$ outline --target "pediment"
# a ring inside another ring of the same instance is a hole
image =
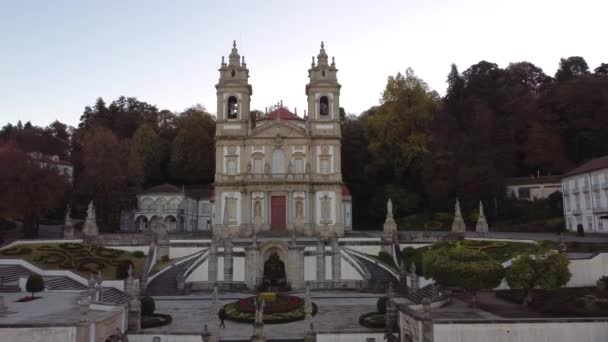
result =
[[[248,138],[273,138],[279,136],[286,138],[308,138],[307,134],[304,128],[297,126],[286,121],[277,120],[275,121],[269,122],[255,128],[251,133]]]

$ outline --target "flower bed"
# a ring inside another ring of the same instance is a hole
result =
[[[302,320],[305,318],[304,302],[300,297],[294,296],[277,294],[274,302],[265,303],[263,319],[265,324],[271,324],[284,323]],[[255,301],[257,296],[242,299],[224,306],[228,320],[239,322],[250,323],[254,322],[255,318]],[[317,307],[313,302],[313,310],[312,314],[315,315],[317,311]]]

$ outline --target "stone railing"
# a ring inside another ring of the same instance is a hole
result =
[[[219,174],[216,175],[216,183],[245,182],[256,183],[279,183],[318,182],[340,182],[342,178],[340,173],[324,174],[296,173],[252,173],[250,174],[239,174],[235,175]]]
[[[602,206],[598,207],[593,208],[593,213],[595,214],[608,213],[608,207]]]

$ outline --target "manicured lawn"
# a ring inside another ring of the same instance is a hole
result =
[[[56,270],[72,270],[88,278],[91,273],[97,273],[98,270],[102,272],[103,280],[116,279],[118,265],[125,263],[132,262],[134,269],[134,274],[140,274],[146,257],[137,257],[133,253],[111,248],[99,248],[87,245],[72,243],[58,244],[22,244],[0,251],[0,258],[9,259],[23,259],[43,269]]]

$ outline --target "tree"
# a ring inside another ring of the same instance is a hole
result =
[[[423,255],[423,273],[426,278],[433,278],[439,285],[449,287],[458,287],[463,288],[471,294],[473,298],[473,306],[476,306],[476,293],[481,290],[488,290],[496,288],[500,283],[504,276],[504,270],[499,262],[493,259],[487,254],[483,252],[459,245],[451,248],[441,248],[427,251]]]
[[[140,164],[144,175],[144,182],[148,184],[161,181],[164,177],[162,167],[162,162],[166,157],[167,152],[165,146],[153,128],[148,124],[142,124],[135,132],[131,140],[130,149],[130,160],[132,165]]]
[[[173,182],[188,183],[212,183],[215,170],[214,138],[215,124],[212,117],[201,107],[193,107],[180,114],[177,120],[177,134],[171,145],[169,164],[169,174]]]
[[[602,63],[602,64],[595,69],[594,68],[594,73],[597,75],[608,76],[608,63]]]
[[[120,141],[109,129],[102,127],[93,127],[85,136],[82,144],[83,152],[83,173],[79,180],[79,184],[87,194],[91,194],[95,201],[98,220],[103,230],[108,228],[117,229],[119,222],[121,195],[124,191],[130,179],[137,178],[129,174],[129,170],[138,169],[129,166],[128,145],[127,141]]]
[[[0,167],[0,216],[11,217],[22,220],[24,235],[28,238],[36,237],[38,232],[38,221],[52,210],[62,206],[68,187],[67,180],[51,167],[43,167],[18,148],[15,142],[9,142],[0,146],[0,164],[7,167]]]
[[[26,291],[31,293],[31,297],[34,298],[34,293],[44,291],[44,279],[38,274],[32,274],[27,278],[26,287]]]
[[[401,183],[407,174],[413,162],[430,152],[431,137],[429,128],[438,106],[438,96],[434,91],[430,91],[426,83],[414,75],[413,70],[408,69],[405,75],[399,73],[394,77],[389,78],[381,100],[382,104],[376,113],[367,119],[367,136],[369,143],[369,148],[376,168],[386,170],[389,177],[388,182]]]
[[[577,56],[573,56],[565,59],[561,57],[559,67],[555,75],[556,80],[560,82],[567,81],[585,74],[589,73],[589,68],[586,62],[583,57]]]
[[[526,293],[523,303],[525,305],[529,305],[533,298],[533,289],[538,288],[549,290],[560,288],[566,284],[571,279],[571,274],[568,267],[569,261],[566,255],[558,253],[554,251],[548,252],[540,252],[533,255],[527,254],[523,254],[514,259],[511,266],[506,273],[507,284],[514,289],[523,289]]]

